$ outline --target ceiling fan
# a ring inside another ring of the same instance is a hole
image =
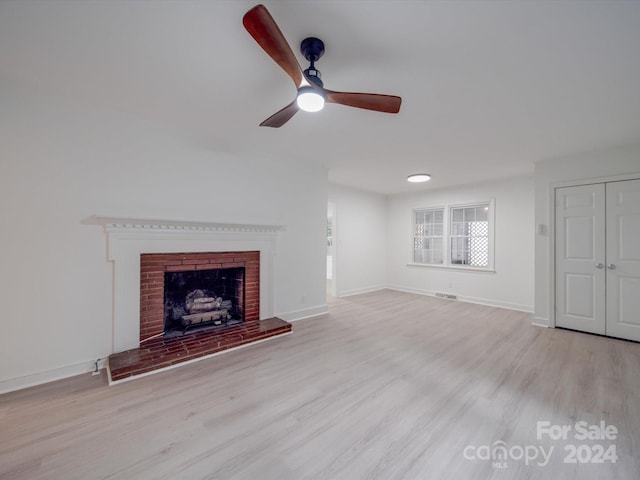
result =
[[[273,115],[262,122],[259,126],[281,127],[295,115],[299,109],[307,111],[318,111],[322,109],[325,102],[338,104],[370,110],[388,113],[398,113],[401,103],[401,98],[397,96],[377,94],[342,92],[332,91],[324,88],[319,72],[315,67],[315,62],[324,54],[324,45],[322,41],[314,37],[305,38],[301,43],[301,51],[304,57],[310,62],[310,66],[303,71],[285,38],[275,21],[266,8],[262,5],[257,5],[248,11],[243,18],[243,25],[250,34],[265,51],[289,76],[293,81],[298,92],[295,100]]]

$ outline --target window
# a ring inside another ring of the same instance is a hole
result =
[[[493,269],[493,261],[492,241],[493,235],[493,201],[469,205],[459,205],[433,208],[413,209],[413,256],[412,263],[420,265],[434,265],[480,269]]]
[[[414,262],[418,263],[433,264],[442,264],[443,260],[444,222],[443,224],[444,208],[432,209],[418,210],[414,211]]]
[[[467,265],[477,267],[488,267],[489,263],[489,227],[488,216],[489,204],[464,207],[451,207],[451,264],[458,265]]]

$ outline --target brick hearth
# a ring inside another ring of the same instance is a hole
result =
[[[111,355],[108,361],[108,371],[111,383],[126,380],[153,371],[166,368],[261,340],[291,332],[292,328],[291,324],[276,317],[260,321],[256,320],[211,331],[196,331],[182,336],[169,339],[158,338],[147,341],[139,348]]]

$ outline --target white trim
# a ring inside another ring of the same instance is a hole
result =
[[[274,261],[278,231],[285,230],[285,226],[182,221],[151,219],[138,219],[92,216],[83,223],[103,226],[107,235],[108,260],[114,263],[112,352],[119,352],[140,347],[140,341],[140,255],[146,253],[238,252],[245,251],[260,251],[260,319],[273,317]]]
[[[457,301],[478,304],[519,311],[527,313],[533,313],[534,310],[533,306],[510,303],[511,302],[505,302],[482,298],[459,295],[454,293],[457,297]],[[393,290],[429,296],[436,296],[436,292],[434,291],[396,285],[390,285],[386,288]]]
[[[331,271],[332,278],[331,279],[331,288],[328,294],[334,297],[337,297],[337,274],[338,276],[337,267],[337,257],[338,253],[337,244],[337,206],[335,202],[329,201],[328,200],[327,217],[332,219],[332,241],[333,243],[331,248],[332,252]]]
[[[410,237],[412,242],[409,264],[422,265],[429,266],[433,265],[446,266],[449,262],[446,254],[447,246],[447,235],[448,230],[447,225],[448,214],[446,205],[442,206],[426,207],[413,207],[411,211],[411,235]],[[432,235],[431,238],[439,238],[442,240],[443,256],[443,264],[415,263],[415,249],[416,227],[416,214],[419,212],[426,212],[424,211],[437,212],[442,212],[443,221],[442,225],[443,231],[442,236]]]
[[[558,188],[574,186],[578,186],[601,183],[616,182],[616,181],[635,180],[640,179],[640,172],[636,173],[617,175],[613,175],[601,177],[591,177],[583,179],[578,179],[555,181],[548,183],[553,189]]]
[[[379,285],[377,286],[364,287],[358,289],[348,290],[343,292],[339,292],[338,297],[340,298],[369,293],[389,288],[385,285]]]
[[[436,292],[431,290],[419,289],[415,288],[396,285],[390,285],[386,287],[386,288],[407,293],[411,293],[420,295],[429,296],[436,296]]]
[[[412,263],[405,264],[409,267],[426,268],[442,269],[444,270],[472,272],[490,274],[494,274],[497,272],[493,269],[488,269],[484,267],[463,266],[459,265],[430,264]]]
[[[244,224],[212,222],[192,221],[172,220],[149,218],[145,219],[122,217],[111,217],[94,215],[83,221],[86,224],[102,225],[109,231],[140,229],[147,230],[184,231],[207,231],[230,232],[271,233],[275,233],[280,230],[285,230],[286,226],[278,225]]]
[[[532,325],[547,328],[552,328],[549,324],[549,320],[545,318],[537,316],[533,318]]]
[[[313,307],[311,307],[295,311],[281,313],[274,315],[277,317],[287,322],[291,322],[314,317],[324,315],[328,313],[328,304],[323,304]]]
[[[529,313],[534,313],[534,307],[531,305],[525,305],[488,299],[474,297],[470,297],[458,295],[457,299],[460,301],[471,303],[484,305],[502,308],[524,312]]]
[[[31,387],[91,372],[95,371],[95,360],[88,360],[74,364],[56,368],[40,372],[0,381],[0,394],[6,393]]]
[[[548,324],[551,327],[555,327],[555,275],[555,237],[556,233],[555,225],[556,219],[555,215],[556,201],[556,187],[551,183],[547,185],[548,208],[547,217],[549,221],[548,229],[549,233],[546,239],[548,256],[547,260],[548,268],[547,270],[550,275],[547,282],[548,296],[547,312]]]
[[[113,381],[111,375],[109,366],[107,364],[107,375],[109,386],[115,385],[158,373],[170,370],[216,356],[243,348],[249,347],[260,343],[290,335],[292,331],[265,338],[217,352],[193,359],[178,363],[165,367],[156,369],[151,371],[136,375],[123,378],[119,380]]]

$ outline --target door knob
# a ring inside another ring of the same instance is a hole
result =
[[[609,264],[608,263],[607,268],[611,270],[615,270],[616,268],[617,267],[613,264]]]
[[[600,263],[598,263],[594,266],[596,266],[596,268],[600,269],[604,268],[604,264]]]

